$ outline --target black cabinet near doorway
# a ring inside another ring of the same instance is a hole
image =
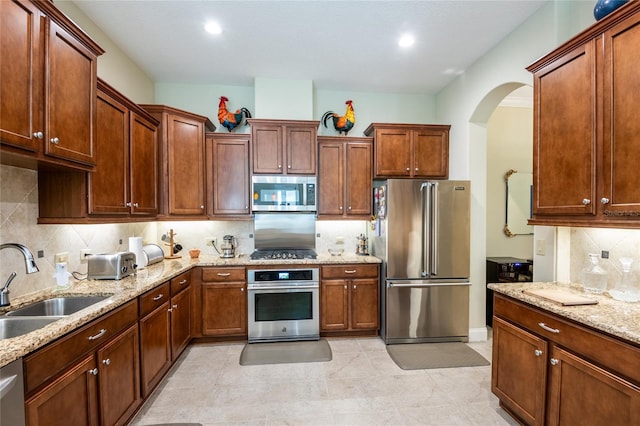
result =
[[[533,262],[529,260],[510,257],[488,257],[486,260],[486,284],[492,283],[519,282],[532,282]],[[492,326],[493,310],[493,291],[486,287],[486,325]]]

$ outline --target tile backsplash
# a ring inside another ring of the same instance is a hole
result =
[[[11,272],[16,271],[17,275],[10,287],[12,297],[17,297],[54,286],[55,253],[68,252],[68,270],[86,274],[88,264],[80,262],[80,250],[88,248],[95,253],[102,253],[128,250],[128,238],[132,236],[142,237],[144,242],[158,244],[168,253],[168,248],[161,238],[172,229],[176,235],[175,241],[183,246],[182,255],[187,256],[189,248],[198,247],[203,254],[216,255],[213,246],[207,245],[207,241],[214,236],[220,243],[224,235],[231,234],[238,238],[237,254],[249,254],[254,250],[253,221],[168,221],[86,225],[37,225],[38,209],[37,171],[0,165],[0,243],[14,242],[26,245],[33,253],[40,272],[26,275],[23,257],[18,250],[6,249],[0,251],[0,288]],[[344,241],[345,252],[355,252],[358,234],[366,232],[366,221],[316,221],[316,249],[318,253],[326,253],[329,247],[336,247],[336,241],[340,236]],[[38,251],[43,252],[43,257],[38,258]]]

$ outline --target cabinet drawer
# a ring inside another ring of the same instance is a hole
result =
[[[171,292],[172,296],[176,295],[184,289],[188,288],[191,283],[191,270],[190,270],[170,280]]]
[[[25,392],[28,394],[72,364],[82,356],[102,345],[110,339],[137,321],[138,317],[138,304],[136,299],[126,304],[71,333],[55,341],[25,358],[24,362],[26,381],[26,387]]]
[[[221,282],[244,281],[246,280],[245,268],[241,267],[232,267],[228,268],[202,268],[202,282]]]
[[[494,293],[494,312],[496,317],[500,317],[528,330],[535,334],[574,352],[600,366],[627,378],[637,385],[640,381],[640,372],[637,368],[640,363],[640,348],[599,332],[568,321],[556,315]]]
[[[374,278],[378,277],[378,265],[361,265],[350,264],[346,265],[340,265],[322,266],[322,279],[337,278]]]
[[[145,293],[139,297],[140,301],[140,316],[141,318],[145,316],[150,313],[158,307],[169,300],[170,295],[169,292],[170,291],[169,282],[165,282],[165,283]]]

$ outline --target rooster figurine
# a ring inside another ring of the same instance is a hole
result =
[[[352,104],[352,100],[348,100],[344,103],[348,106],[344,116],[340,116],[332,111],[329,111],[323,114],[322,121],[325,127],[327,127],[327,121],[330,116],[333,121],[334,127],[340,134],[344,133],[345,137],[353,127],[355,123],[355,115],[354,110]]]
[[[227,110],[226,103],[229,99],[225,96],[221,96],[220,99],[218,114],[218,118],[221,125],[226,128],[230,132],[242,124],[243,114],[245,118],[251,118],[251,112],[246,108],[242,108],[237,110],[233,113]]]

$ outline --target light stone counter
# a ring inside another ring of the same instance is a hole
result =
[[[640,303],[630,303],[617,301],[605,294],[599,295],[584,292],[581,286],[576,284],[529,282],[525,283],[510,283],[488,284],[488,288],[495,291],[585,325],[592,328],[620,338],[636,345],[640,345]],[[524,291],[530,289],[539,289],[558,288],[560,287],[578,295],[597,300],[598,304],[594,305],[572,306],[565,306],[531,295],[525,294]]]
[[[382,262],[374,256],[360,256],[353,254],[338,256],[320,254],[316,260],[252,260],[247,256],[225,259],[215,256],[202,255],[197,259],[190,259],[188,255],[178,259],[166,259],[161,262],[139,270],[135,276],[130,276],[120,280],[86,280],[77,282],[68,289],[61,291],[49,290],[13,299],[10,308],[0,308],[0,314],[13,310],[37,301],[59,296],[88,295],[104,295],[108,298],[87,308],[58,320],[36,331],[13,338],[0,340],[0,367],[45,345],[69,332],[78,328],[122,305],[151,289],[194,267],[219,266],[251,266],[308,265],[335,264],[377,264]]]

